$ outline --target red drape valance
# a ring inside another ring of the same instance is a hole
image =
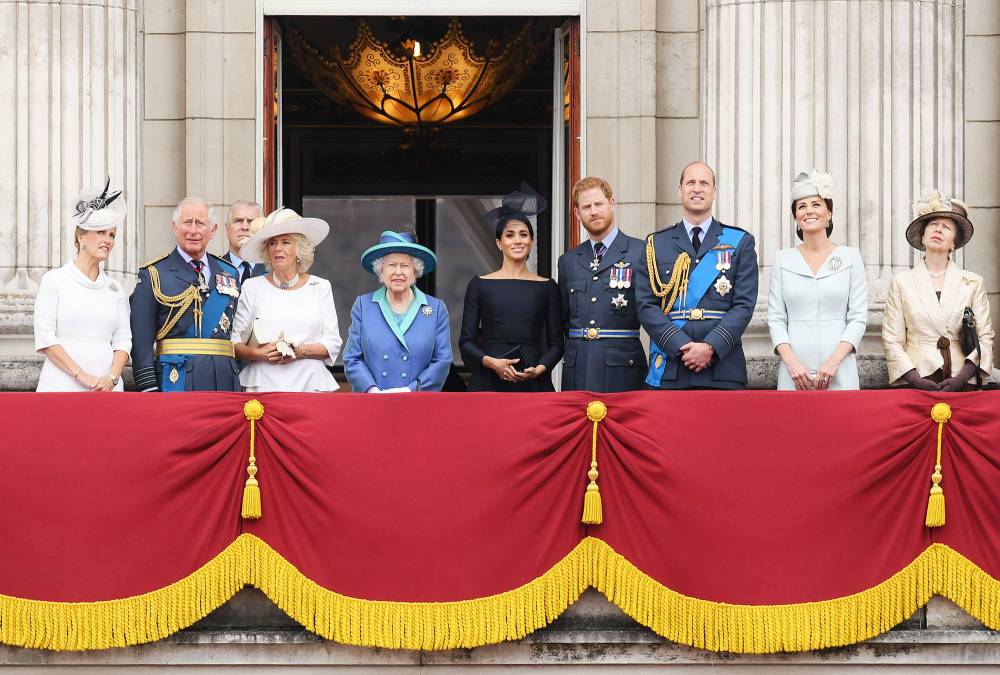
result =
[[[6,432],[0,453],[0,538],[0,642],[49,649],[89,649],[157,640],[201,618],[247,584],[256,585],[310,631],[349,644],[432,649],[475,646],[520,637],[552,620],[588,586],[596,587],[637,620],[670,639],[708,649],[750,652],[811,649],[859,641],[889,629],[935,594],[947,595],[992,628],[1000,628],[1000,393],[870,392],[640,392],[624,394],[407,394],[394,396],[275,394],[257,396],[265,411],[254,432],[262,516],[254,520],[240,518],[249,452],[248,395],[217,393],[174,395],[0,394]],[[947,521],[940,528],[925,525],[939,426],[929,413],[938,401],[949,404],[952,417],[942,425],[941,471]],[[580,522],[595,438],[586,405],[599,397],[608,413],[597,425],[597,466],[603,522],[590,526]]]

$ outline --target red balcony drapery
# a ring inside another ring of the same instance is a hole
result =
[[[992,628],[1000,628],[1000,393],[932,394],[906,391],[864,392],[639,392],[624,394],[406,394],[394,396],[279,394],[257,395],[266,412],[256,424],[256,460],[262,505],[258,521],[239,517],[250,442],[244,394],[0,394],[6,433],[0,451],[0,538],[0,642],[39,648],[87,649],[154,641],[192,624],[247,584],[258,586],[295,619],[324,637],[351,644],[428,649],[470,647],[520,637],[551,621],[588,586],[596,587],[636,619],[669,639],[708,649],[748,652],[812,649],[861,641],[904,620],[934,593],[948,596]],[[585,407],[597,398],[607,405],[608,415],[599,425],[597,453],[604,522],[589,527],[580,523],[593,437]],[[943,527],[924,526],[938,429],[929,412],[941,400],[953,411],[943,431],[942,471],[948,519]]]

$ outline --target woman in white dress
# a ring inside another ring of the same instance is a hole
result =
[[[232,337],[237,358],[245,363],[240,375],[241,385],[249,392],[285,391],[320,392],[337,390],[339,386],[326,366],[332,366],[342,346],[331,284],[328,280],[306,273],[313,262],[315,247],[330,233],[326,221],[314,218],[303,218],[291,209],[280,209],[254,222],[254,232],[241,248],[239,256],[247,262],[266,264],[271,273],[249,279],[243,284],[233,326]]]
[[[114,246],[117,228],[126,218],[126,203],[120,192],[108,193],[109,182],[101,193],[82,193],[72,217],[76,225],[74,244],[78,253],[74,260],[43,275],[35,301],[34,330],[36,350],[46,356],[36,390],[45,392],[122,391],[121,373],[128,361],[131,344],[128,298],[119,283],[109,278],[100,265],[107,261]]]
[[[951,258],[952,252],[968,243],[974,231],[966,205],[957,199],[945,199],[936,191],[922,197],[913,204],[914,219],[906,230],[907,242],[925,255],[911,269],[895,275],[891,281],[884,312],[882,335],[890,384],[932,391],[960,391],[973,389],[973,378],[980,382],[991,375],[994,334],[983,277],[961,268]],[[974,327],[978,343],[973,339],[963,346],[960,336],[964,315]]]
[[[864,264],[858,249],[831,242],[834,181],[830,175],[814,169],[811,173],[801,173],[796,177],[791,194],[791,209],[796,225],[796,234],[802,242],[798,247],[779,251],[773,262],[767,317],[771,340],[780,359],[778,390],[860,389],[856,355],[866,328],[868,303],[868,292]]]

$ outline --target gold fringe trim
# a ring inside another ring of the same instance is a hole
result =
[[[129,646],[161,640],[196,622],[226,602],[248,582],[248,563],[252,556],[249,535],[241,535],[214,558],[187,577],[165,587],[148,593],[121,599],[91,602],[56,602],[32,600],[0,595],[0,643],[22,647],[56,650],[89,650]]]
[[[521,638],[553,621],[589,587],[592,540],[585,539],[543,575],[515,589],[491,596],[452,602],[415,602],[373,601],[344,596],[324,588],[307,578],[266,543],[258,539],[254,547],[253,583],[287,614],[313,632],[327,639],[356,646],[430,650],[472,648]]]
[[[906,619],[936,594],[949,598],[991,629],[1000,630],[1000,582],[945,544],[932,544],[908,566],[877,586],[849,596],[822,601],[781,605],[736,605],[696,599],[677,593],[655,581],[598,538],[588,537],[543,575],[513,590],[491,596],[452,602],[404,602],[364,600],[341,595],[312,582],[260,538],[243,533],[224,551],[188,577],[155,592],[117,600],[77,603],[35,601],[0,595],[0,642],[11,645],[58,650],[100,649],[138,644],[162,639],[198,621],[249,583],[259,588],[288,615],[322,637],[354,646],[432,650],[476,647],[521,638],[556,619],[587,587],[594,586],[635,620],[672,641],[707,650],[752,653],[805,651],[853,644],[881,634]]]

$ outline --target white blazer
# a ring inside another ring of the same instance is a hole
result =
[[[774,350],[785,342],[808,369],[815,370],[834,352],[840,342],[850,343],[855,350],[842,361],[830,389],[859,389],[860,385],[855,354],[866,329],[868,302],[867,280],[863,261],[859,249],[838,245],[815,276],[798,249],[794,248],[778,251],[773,262],[768,302],[767,321]],[[795,385],[784,363],[779,362],[778,389],[794,389]]]
[[[949,338],[952,369],[951,377],[957,374],[967,360],[977,363],[985,378],[992,372],[994,331],[991,323],[989,306],[982,277],[959,267],[953,262],[949,262],[945,274],[940,302],[936,296],[929,271],[922,260],[911,269],[895,275],[891,282],[885,306],[882,335],[890,384],[903,384],[902,376],[915,367],[919,375],[925,377],[932,374],[943,366],[943,358],[937,347],[938,339],[943,336]],[[971,306],[975,314],[981,347],[981,359],[975,352],[968,356],[962,354],[958,339],[963,312],[966,306]]]

